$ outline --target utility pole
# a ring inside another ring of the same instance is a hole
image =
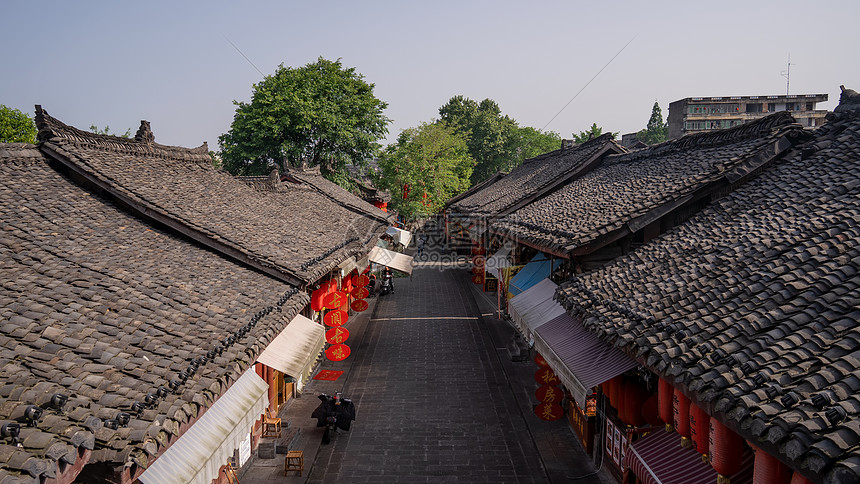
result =
[[[789,52],[787,69],[786,70],[781,72],[781,75],[786,78],[786,96],[790,95],[789,94],[790,72],[790,67],[792,64],[790,61],[790,54]]]

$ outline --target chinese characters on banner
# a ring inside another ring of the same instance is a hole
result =
[[[560,404],[563,395],[561,389],[556,385],[560,384],[560,380],[546,363],[544,359],[539,355],[534,359],[539,368],[535,374],[535,379],[541,386],[536,390],[535,395],[540,403],[533,408],[535,413],[540,419],[551,421],[561,419],[564,415],[564,411]]]

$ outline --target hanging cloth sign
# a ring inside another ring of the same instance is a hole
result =
[[[538,401],[545,403],[559,403],[562,399],[562,392],[558,387],[554,386],[546,385],[542,385],[535,391],[535,395]]]
[[[556,385],[560,384],[560,380],[551,369],[547,367],[548,368],[542,368],[537,371],[534,376],[537,382],[543,385]]]
[[[334,344],[342,344],[347,340],[349,336],[349,332],[346,328],[338,326],[329,329],[325,334],[325,338],[327,343]]]
[[[354,299],[364,299],[368,297],[369,296],[369,292],[366,288],[362,287],[356,287],[352,292],[351,294]]]
[[[360,312],[367,310],[369,306],[366,300],[362,299],[360,299],[352,302],[350,306],[353,311]]]
[[[484,278],[483,274],[477,274],[473,276],[472,277],[472,282],[476,284],[483,284],[484,282]]]
[[[564,414],[563,408],[558,403],[542,403],[534,407],[534,411],[537,416],[543,420],[552,421],[562,418]]]
[[[350,352],[349,346],[342,344],[335,344],[327,348],[325,352],[327,358],[332,361],[341,361],[345,359],[349,356]]]
[[[345,311],[341,310],[332,310],[325,315],[323,319],[325,325],[330,326],[336,327],[341,326],[347,322],[348,315]]]
[[[339,291],[335,291],[327,295],[323,300],[323,304],[325,308],[330,309],[337,309],[345,305],[347,296],[344,292]]]

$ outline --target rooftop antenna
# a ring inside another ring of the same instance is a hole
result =
[[[790,95],[789,94],[790,72],[790,67],[792,64],[790,61],[790,54],[789,52],[788,60],[787,69],[783,71],[781,71],[781,76],[782,76],[786,78],[786,96]]]

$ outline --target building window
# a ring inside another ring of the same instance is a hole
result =
[[[755,104],[746,104],[746,112],[749,113],[757,113],[762,112],[762,104],[758,103],[753,103]]]
[[[806,110],[809,111],[813,111],[814,109],[814,103],[810,102],[806,103]]]
[[[776,112],[776,103],[768,103],[768,112]]]

